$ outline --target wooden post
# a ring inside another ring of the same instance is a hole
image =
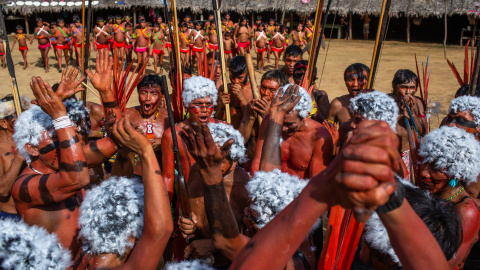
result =
[[[406,16],[407,20],[407,27],[406,31],[407,37],[407,43],[410,43],[410,19],[409,15]]]
[[[251,22],[252,20],[251,25],[253,29],[255,22],[255,20],[254,11],[252,11],[251,18]]]
[[[30,34],[28,21],[28,17],[26,14],[24,17],[26,28],[26,34],[28,35]]]
[[[136,8],[133,8],[133,22],[132,29],[135,29],[136,24],[137,26],[136,12]]]
[[[281,20],[281,24],[284,25],[285,13],[285,9],[287,0],[284,0],[283,7],[282,15]]]
[[[352,34],[352,13],[350,13],[349,16],[349,27],[348,25],[349,29],[349,40],[352,40],[353,39]]]
[[[81,59],[84,60],[85,58],[85,15],[85,0],[83,0],[82,3],[82,29],[81,34],[82,32],[81,47]],[[86,101],[86,91],[82,91],[81,94],[81,98],[85,103]],[[85,65],[86,64],[82,63],[82,69],[81,67],[82,74],[85,74]]]
[[[447,58],[446,54],[447,54],[446,50],[447,34],[447,1],[445,0],[445,6],[444,23],[445,32],[444,37],[444,56],[445,60]]]

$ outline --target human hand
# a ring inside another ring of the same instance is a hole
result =
[[[332,180],[325,182],[328,187],[328,196],[331,200],[329,206],[339,205],[348,209],[354,209],[355,215],[361,217],[359,221],[363,221],[369,214],[373,210],[387,202],[390,196],[395,191],[396,183],[393,172],[398,170],[399,162],[398,146],[399,144],[397,136],[385,122],[379,121],[362,121],[359,125],[357,129],[353,131],[353,135],[349,142],[339,154],[335,160],[329,164],[322,177]]]
[[[112,109],[109,109],[107,113],[107,115],[103,120],[103,126],[104,126],[108,137],[115,141],[115,139],[113,135],[113,127],[116,121],[116,115],[113,111]]]
[[[30,84],[30,86],[36,99],[31,102],[39,106],[40,106],[43,111],[49,115],[52,119],[56,119],[63,116],[67,116],[67,111],[64,105],[60,99],[53,91],[50,85],[42,80],[41,77],[32,77],[32,81]]]
[[[335,123],[333,123],[327,120],[324,120],[322,124],[326,127],[332,137],[334,146],[338,141],[339,139],[339,132]]]
[[[214,142],[208,126],[204,123],[200,125],[194,122],[189,126],[185,126],[183,130],[179,133],[186,144],[190,154],[196,162],[204,183],[211,185],[220,183],[223,179],[221,172],[222,163],[235,139],[230,139],[219,148]]]
[[[230,94],[223,92],[221,93],[220,94],[220,98],[221,102],[223,105],[228,104],[230,104]]]
[[[62,78],[60,83],[57,89],[56,94],[62,101],[74,95],[79,92],[85,90],[81,87],[79,87],[84,80],[86,78],[82,75],[81,79],[76,80],[78,73],[79,75],[79,70],[75,68],[72,67],[68,73],[68,76],[67,73],[67,69],[64,69],[62,74]]]
[[[296,104],[300,101],[301,97],[302,96],[298,95],[299,91],[299,86],[297,85],[290,85],[282,95],[280,89],[279,91],[272,101],[270,107],[270,113],[287,113],[294,108]]]
[[[252,108],[255,115],[256,118],[258,114],[259,115],[263,118],[269,113],[269,109],[270,105],[269,101],[265,98],[261,98],[263,99],[254,100],[252,103]]]
[[[152,139],[150,140],[153,150],[156,151],[160,151],[161,149],[161,139]]]
[[[190,258],[199,259],[206,259],[208,258],[213,259],[213,254],[216,250],[214,246],[213,247],[213,243],[212,239],[201,239],[193,241],[190,245],[189,245],[185,248],[184,257],[186,259]]]
[[[234,95],[241,101],[245,100],[243,93],[243,87],[239,84],[232,84],[232,94]]]
[[[141,156],[146,151],[153,150],[150,141],[144,136],[135,130],[131,123],[126,117],[117,121],[113,126],[112,134],[117,142],[123,147],[127,148]]]
[[[188,235],[190,237],[188,238],[193,238],[195,236],[194,233],[196,230],[196,225],[198,222],[197,217],[194,212],[191,212],[191,219],[185,218],[182,216],[179,217],[179,221],[178,221],[180,232],[185,239]]]
[[[100,94],[112,91],[111,90],[111,81],[112,75],[113,57],[108,57],[109,49],[99,49],[96,60],[96,72],[94,75],[88,68],[85,72],[93,86],[100,92]]]

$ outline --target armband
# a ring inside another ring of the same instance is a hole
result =
[[[405,196],[405,188],[401,181],[395,177],[396,183],[396,188],[395,192],[391,195],[389,200],[385,204],[381,206],[376,209],[376,212],[381,213],[386,213],[396,209],[400,207],[403,203]]]
[[[422,118],[426,118],[426,116],[424,115],[417,115],[417,116]]]
[[[57,130],[65,128],[72,127],[71,122],[68,116],[63,116],[53,120],[52,123],[56,131]]]

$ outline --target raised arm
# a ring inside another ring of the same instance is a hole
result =
[[[4,160],[0,160],[0,202],[5,202],[3,201],[10,199],[12,187],[16,179],[20,173],[24,160],[22,156],[13,149],[2,149],[7,147],[2,147],[1,151],[2,156],[14,155],[14,159]],[[4,165],[5,161],[11,162],[11,166],[7,169]]]
[[[31,87],[37,100],[37,104],[54,120],[60,121],[63,125],[58,125],[54,127],[58,138],[58,169],[55,173],[42,175],[37,175],[32,178],[29,176],[15,183],[12,193],[15,199],[31,206],[49,205],[58,202],[63,201],[72,196],[82,188],[90,183],[90,178],[88,172],[85,156],[78,137],[70,124],[66,109],[61,100],[55,94],[48,83],[44,83],[40,77],[33,77]],[[46,147],[56,149],[55,138],[50,138],[50,144],[41,149],[37,147],[32,147],[32,151],[39,155]],[[29,188],[32,190],[38,190],[41,192],[28,192]]]
[[[159,263],[168,241],[173,231],[173,223],[170,206],[170,202],[167,190],[161,175],[160,167],[150,142],[146,137],[136,131],[131,125],[129,120],[122,119],[114,124],[113,134],[123,147],[129,148],[140,156],[142,167],[142,175],[144,187],[144,227],[142,236],[136,244],[134,249],[126,262],[120,269],[155,269]]]
[[[173,151],[173,144],[172,140],[171,129],[169,128],[165,131],[163,136],[161,145],[162,153],[162,165],[163,171],[162,175],[165,182],[170,199],[173,198],[175,174],[175,159]],[[176,127],[171,127],[172,129]]]

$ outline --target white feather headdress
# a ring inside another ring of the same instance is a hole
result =
[[[199,76],[192,76],[192,77],[184,81],[182,97],[183,101],[184,107],[188,107],[193,100],[203,98],[210,97],[214,105],[217,105],[218,94],[218,90],[217,90],[214,82],[209,79]]]
[[[312,100],[310,96],[307,91],[303,88],[299,86],[299,93],[298,93],[301,97],[300,101],[296,104],[293,110],[298,111],[298,114],[302,119],[308,117],[312,111],[313,107],[312,106]],[[294,84],[288,84],[284,86],[279,88],[276,95],[283,95],[288,87]]]
[[[295,176],[282,172],[275,168],[273,171],[269,172],[258,171],[248,183],[246,187],[249,193],[249,196],[252,202],[251,208],[255,212],[257,219],[257,226],[260,230],[263,227],[297,197],[308,183],[308,180],[302,180]]]
[[[350,109],[355,113],[359,114],[367,120],[381,120],[387,122],[394,132],[396,129],[396,125],[399,113],[398,107],[394,99],[382,92],[378,91],[372,91],[374,92],[362,93],[351,99]]]
[[[71,256],[68,250],[64,249],[59,242],[55,234],[50,234],[43,228],[28,225],[22,221],[14,221],[10,219],[0,220],[0,269],[37,269],[41,270],[45,269],[54,269],[63,270],[68,268],[71,264]]]
[[[449,127],[445,126],[428,133],[423,139],[418,153],[422,157],[423,163],[431,163],[437,170],[444,171],[448,176],[460,181],[462,180],[468,183],[477,182],[477,178],[480,173],[480,144],[475,139],[474,135],[468,133],[462,129],[455,127]]]
[[[0,119],[3,119],[8,116],[14,113],[15,113],[15,109],[14,102],[10,100],[11,101],[1,102],[0,105]]]
[[[212,135],[213,139],[215,143],[221,146],[227,141],[232,138],[236,141],[231,146],[229,153],[229,157],[234,161],[238,161],[240,163],[244,163],[247,161],[246,156],[246,150],[245,145],[244,147],[245,142],[243,137],[239,131],[235,129],[230,125],[222,123],[209,123],[208,126]]]
[[[449,112],[456,113],[461,112],[465,112],[469,111],[473,118],[474,118],[477,125],[480,125],[480,99],[479,97],[467,96],[461,96],[452,100],[450,105]]]
[[[200,260],[194,260],[190,261],[173,262],[166,264],[165,269],[166,270],[183,270],[187,269],[196,270],[211,270],[216,269],[205,263]]]
[[[83,241],[84,249],[94,254],[109,253],[123,256],[133,247],[134,243],[128,239],[132,237],[138,239],[142,235],[144,222],[143,218],[144,212],[144,189],[142,184],[135,180],[122,177],[112,177],[86,192],[85,198],[80,208],[79,226],[80,228],[79,236]]]

